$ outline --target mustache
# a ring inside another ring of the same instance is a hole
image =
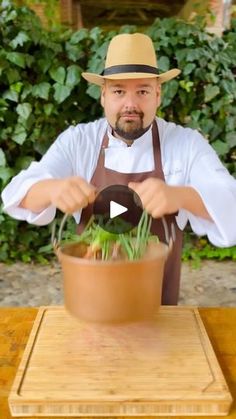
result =
[[[118,120],[121,117],[125,116],[134,115],[139,115],[141,119],[142,117],[143,119],[144,114],[143,112],[139,112],[135,110],[129,110],[127,111],[118,113]]]

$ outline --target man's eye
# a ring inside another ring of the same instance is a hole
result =
[[[123,93],[123,91],[118,89],[113,92],[117,95],[122,95]]]
[[[140,90],[138,93],[141,95],[147,95],[149,92],[146,90]]]

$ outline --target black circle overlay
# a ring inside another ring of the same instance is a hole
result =
[[[93,205],[93,209],[94,221],[99,224],[100,227],[109,232],[115,234],[122,234],[131,230],[138,225],[140,219],[143,211],[142,203],[138,195],[131,189],[127,186],[123,185],[112,185],[103,189],[97,196],[95,200]],[[112,201],[127,208],[127,211],[113,218],[110,218],[110,202]]]

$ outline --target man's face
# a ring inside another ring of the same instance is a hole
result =
[[[160,100],[161,88],[156,78],[147,79],[106,80],[101,92],[101,103],[104,108],[104,113],[116,136],[126,140],[134,140],[144,134],[152,123],[155,117],[157,107],[160,105]]]

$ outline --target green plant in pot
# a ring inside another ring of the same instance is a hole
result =
[[[101,228],[92,218],[81,235],[69,237],[65,240],[61,239],[63,229],[67,216],[63,218],[59,231],[58,240],[54,240],[54,247],[62,268],[64,288],[64,298],[65,306],[72,315],[84,321],[110,323],[151,320],[161,304],[162,282],[165,263],[171,246],[160,242],[157,237],[150,234],[151,218],[144,210],[137,227],[126,233],[114,234]],[[116,222],[123,222],[117,218]]]

